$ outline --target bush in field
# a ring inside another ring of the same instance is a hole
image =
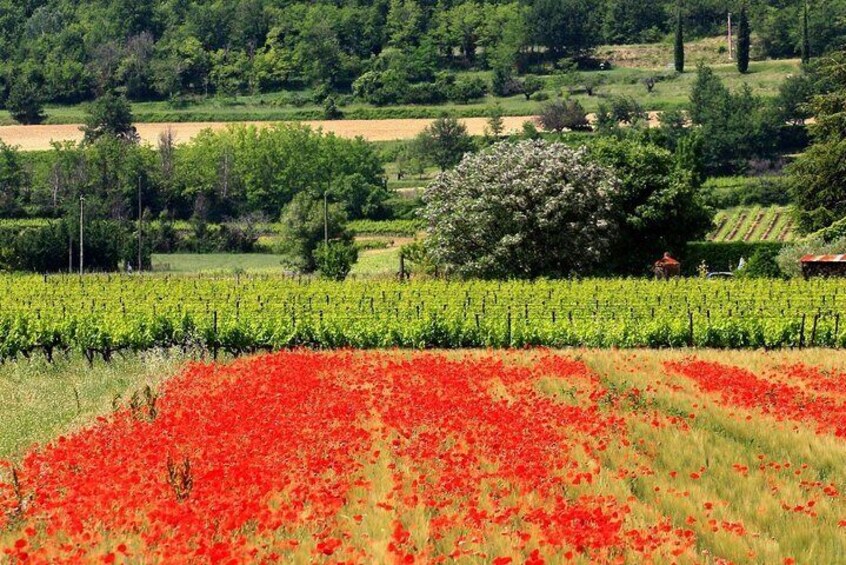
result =
[[[318,264],[315,252],[325,242],[326,230],[328,226],[328,239],[332,242],[352,243],[352,236],[346,227],[346,216],[340,204],[330,203],[325,218],[323,198],[317,198],[309,193],[301,192],[296,195],[284,209],[281,220],[281,239],[279,251],[286,256],[287,263],[301,272],[311,273],[317,269]]]
[[[590,131],[591,127],[586,113],[580,103],[576,100],[556,100],[544,105],[540,112],[538,119],[541,125],[545,130],[559,133],[565,130],[578,131]]]
[[[314,260],[318,271],[322,277],[330,280],[343,281],[348,275],[358,258],[358,251],[354,244],[347,241],[330,241],[329,243],[321,242],[314,252]]]
[[[506,97],[521,93],[523,92],[523,83],[514,77],[510,69],[504,69],[496,68],[493,72],[493,76],[491,84],[491,91],[497,96]]]
[[[138,134],[133,124],[133,114],[129,102],[123,97],[108,93],[99,98],[87,107],[85,122],[83,128],[85,143],[91,143],[103,136],[111,136],[131,141],[138,141]]]
[[[528,102],[535,93],[541,92],[545,84],[541,78],[534,76],[529,76],[522,80],[521,86],[522,92]]]
[[[42,123],[46,117],[43,111],[43,104],[42,95],[37,85],[30,80],[24,79],[19,79],[12,84],[5,106],[14,120],[23,125],[34,125]]]
[[[739,275],[744,278],[780,278],[784,276],[776,260],[779,252],[768,248],[758,248],[748,260],[744,268],[740,270]]]
[[[632,96],[614,96],[611,100],[610,112],[612,117],[617,123],[632,124],[639,120],[644,120],[648,119],[648,114],[644,111],[642,106]]]
[[[619,191],[619,185],[611,170],[590,162],[586,149],[574,150],[562,144],[539,141],[524,141],[516,143],[500,143],[481,153],[465,157],[456,169],[440,175],[425,191],[423,215],[429,224],[430,233],[427,244],[437,262],[461,275],[488,278],[517,278],[554,277],[593,273],[614,235],[614,203]]]
[[[334,96],[328,96],[323,102],[323,111],[325,120],[339,120],[343,118],[343,112],[338,108]]]
[[[457,164],[462,158],[464,154],[474,149],[473,141],[467,132],[466,126],[453,117],[443,117],[434,121],[422,132],[418,136],[415,141],[417,149],[423,158],[437,166],[443,171]]]

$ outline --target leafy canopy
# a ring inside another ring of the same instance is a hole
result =
[[[559,277],[593,272],[601,262],[615,234],[615,203],[619,190],[619,183],[610,170],[591,162],[586,149],[574,150],[562,144],[542,141],[523,141],[518,143],[502,142],[480,153],[466,156],[454,170],[442,174],[425,190],[423,215],[428,222],[430,234],[426,242],[435,261],[463,276],[489,278],[518,278]]]

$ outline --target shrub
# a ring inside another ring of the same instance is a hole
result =
[[[544,87],[545,84],[543,80],[538,77],[532,76],[528,76],[521,82],[521,90],[527,101],[531,99],[533,95],[540,92]]]
[[[778,242],[740,242],[689,242],[681,258],[684,272],[691,275],[696,274],[697,267],[703,262],[708,266],[709,270],[719,272],[734,271],[742,258],[748,261],[757,252],[776,254],[781,252],[785,244]]]
[[[525,121],[522,125],[521,137],[528,140],[535,140],[540,139],[541,135],[533,121]]]
[[[465,79],[457,80],[446,88],[446,98],[453,102],[465,104],[484,97],[487,92],[487,84],[480,78]]]
[[[102,96],[87,106],[85,122],[83,128],[85,143],[92,143],[103,136],[110,136],[132,141],[138,141],[138,134],[133,124],[133,115],[130,104],[126,98],[109,93]]]
[[[523,92],[523,84],[512,76],[511,71],[505,71],[501,69],[494,69],[491,87],[492,92],[497,96],[504,97],[512,96]]]
[[[443,91],[435,84],[429,83],[415,83],[407,85],[404,96],[405,102],[411,104],[437,104],[441,103],[445,100]]]
[[[648,119],[648,114],[644,111],[642,107],[633,97],[627,96],[615,96],[611,98],[610,107],[611,118],[618,123],[631,124],[639,120],[643,120]]]
[[[439,167],[443,171],[457,164],[465,154],[473,150],[474,146],[472,138],[468,135],[466,126],[453,117],[442,117],[432,122],[416,139],[416,145],[420,155],[425,159]]]
[[[777,258],[781,250],[775,248],[765,247],[758,247],[753,253],[746,263],[743,269],[740,270],[739,275],[744,278],[780,278],[784,276],[777,262]]]
[[[29,80],[21,79],[14,82],[11,87],[5,106],[14,120],[24,125],[34,125],[42,123],[46,117],[43,111],[43,103],[40,90],[36,84]]]
[[[846,217],[833,223],[829,226],[811,234],[808,239],[816,239],[828,243],[846,237]]]
[[[552,102],[544,105],[540,112],[538,119],[543,128],[549,131],[553,131],[559,133],[565,130],[578,131],[588,131],[591,129],[590,124],[587,118],[587,114],[581,105],[577,100],[556,100]]]
[[[318,271],[323,278],[336,281],[343,281],[347,277],[358,257],[358,250],[352,242],[346,241],[330,241],[329,243],[321,242],[314,251],[314,261]]]
[[[285,256],[288,264],[302,272],[309,273],[314,272],[317,267],[315,252],[319,245],[324,242],[328,231],[328,240],[352,243],[352,236],[346,228],[346,215],[340,205],[333,203],[328,206],[324,216],[324,200],[304,192],[299,192],[285,208],[282,215],[279,251]]]
[[[409,85],[405,76],[400,72],[390,69],[386,71],[369,71],[361,75],[352,85],[353,92],[356,97],[366,102],[379,106],[401,103],[404,98]]]
[[[323,105],[324,120],[339,120],[343,118],[343,113],[337,106],[334,97],[330,96],[324,100]]]

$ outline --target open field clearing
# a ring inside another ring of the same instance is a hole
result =
[[[29,355],[51,356],[67,350],[107,360],[119,353],[169,347],[201,348],[208,351],[238,354],[294,347],[428,348],[552,346],[772,348],[817,346],[846,347],[846,320],[840,319],[846,306],[842,283],[836,280],[735,280],[680,279],[664,282],[639,279],[514,282],[481,282],[357,280],[338,283],[282,275],[229,273],[218,275],[182,275],[0,276],[0,360]]]
[[[377,120],[307,121],[303,123],[346,138],[362,137],[370,141],[387,141],[412,138],[422,131],[431,123],[432,119],[388,119]],[[0,126],[0,138],[6,143],[26,151],[49,150],[53,141],[81,141],[83,136],[78,124],[64,125],[20,126]],[[223,122],[197,122],[193,123],[138,123],[136,127],[143,143],[154,145],[158,143],[159,136],[169,128],[173,131],[177,143],[186,143],[205,129],[219,130],[227,127],[231,123]],[[487,118],[468,118],[463,120],[471,135],[483,135]],[[520,130],[524,121],[533,120],[533,116],[503,117],[506,132]],[[267,122],[245,122],[260,126]]]
[[[187,274],[210,273],[231,274],[236,272],[278,274],[285,272],[288,268],[284,266],[285,256],[272,254],[232,254],[228,253],[212,254],[155,254],[152,258],[152,265],[155,272],[159,273]],[[396,275],[399,269],[399,244],[386,248],[361,251],[359,257],[350,274],[351,278]]]
[[[541,106],[540,102],[526,101],[522,95],[503,99],[487,98],[479,103],[428,107],[391,107],[378,109],[387,119],[354,119],[355,113],[348,114],[348,119],[333,121],[304,119],[301,111],[289,113],[271,110],[255,97],[244,97],[237,105],[218,107],[214,101],[205,101],[184,111],[169,109],[164,102],[134,104],[136,126],[143,143],[156,144],[161,133],[170,126],[180,144],[189,141],[201,131],[208,128],[221,129],[232,123],[263,124],[269,122],[298,121],[344,137],[361,136],[371,141],[389,141],[413,138],[436,117],[446,112],[462,117],[471,135],[480,135],[484,133],[488,113],[496,102],[507,116],[503,118],[506,132],[519,131],[525,121],[532,120]],[[588,112],[594,112],[612,96],[626,96],[634,98],[647,110],[656,111],[683,107],[687,103],[696,74],[691,72],[659,82],[649,94],[643,84],[644,79],[655,75],[655,70],[621,68],[601,74],[604,82],[597,89],[597,95],[576,94],[571,97],[579,100]],[[0,115],[0,138],[6,143],[27,151],[49,150],[51,141],[78,141],[83,138],[78,126],[85,116],[81,106],[47,108],[49,126],[15,126],[7,117]],[[752,87],[754,93],[763,97],[773,97],[786,76],[798,70],[798,60],[753,62],[748,75],[739,75],[734,65],[719,65],[714,67],[716,73],[730,89],[736,89],[745,83]],[[554,97],[566,90],[564,75],[544,76],[548,96]],[[389,116],[395,110],[398,117]],[[404,117],[410,113],[415,117]]]
[[[541,103],[520,95],[504,98],[489,96],[468,104],[447,104],[431,106],[396,106],[378,107],[354,102],[343,108],[346,120],[322,121],[322,107],[288,107],[275,96],[284,98],[285,93],[236,97],[232,99],[201,99],[176,109],[166,102],[144,102],[131,105],[142,141],[155,143],[160,133],[170,125],[180,142],[186,142],[207,126],[218,130],[228,123],[258,123],[292,121],[307,123],[345,137],[362,136],[374,142],[412,138],[433,119],[446,113],[465,119],[471,134],[482,135],[486,118],[496,103],[505,115],[505,131],[517,130],[541,109]],[[584,77],[591,76],[600,83],[592,97],[580,91],[569,92],[568,78],[561,74],[541,76],[545,86],[543,91],[548,98],[566,95],[579,101],[587,112],[595,112],[602,103],[608,103],[611,96],[633,97],[646,111],[658,111],[683,108],[687,104],[696,75],[693,58],[688,72],[679,75],[653,68],[617,68],[604,72],[583,73]],[[78,129],[86,115],[83,105],[46,107],[47,126],[16,126],[6,111],[0,112],[0,140],[25,150],[49,150],[51,140],[79,140],[82,136]],[[773,98],[785,77],[799,70],[799,60],[753,61],[748,74],[740,75],[733,64],[714,65],[714,71],[733,91],[748,83],[754,93],[764,98]],[[644,80],[658,76],[659,80],[651,93],[646,90]],[[490,72],[476,72],[471,74],[490,81]]]
[[[223,365],[194,364],[160,386],[138,389],[134,400],[123,399],[89,426],[15,453],[0,466],[0,549],[10,562],[56,563],[160,561],[206,563],[229,562],[464,563],[655,562],[696,563],[837,563],[846,551],[843,459],[846,455],[846,353],[798,351],[778,353],[571,351],[532,351],[427,353],[289,352],[244,359]]]
[[[668,40],[662,42],[641,44],[600,46],[596,50],[596,57],[600,59],[606,59],[616,66],[630,68],[648,68],[659,69],[672,67],[673,61],[673,43]],[[731,64],[731,60],[728,55],[726,37],[720,36],[685,42],[685,53],[686,59],[694,64],[701,62],[714,66]]]
[[[281,273],[285,270],[282,264],[283,256],[271,254],[249,253],[215,253],[205,254],[176,253],[172,254],[153,254],[152,259],[152,265],[155,272],[181,274],[190,273],[209,273],[230,274],[241,271],[249,273]]]

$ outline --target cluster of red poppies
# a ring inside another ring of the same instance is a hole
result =
[[[692,379],[702,391],[719,395],[725,405],[758,411],[777,420],[812,426],[818,433],[831,434],[840,437],[846,437],[846,398],[838,394],[845,390],[845,377],[825,373],[819,369],[800,365],[794,365],[776,373],[760,376],[743,368],[699,360],[689,360],[682,362],[672,362],[665,364],[668,370]]]
[[[605,449],[629,446],[626,422],[607,402],[610,393],[583,363],[547,352],[479,355],[361,353],[299,351],[241,360],[226,366],[196,364],[164,386],[154,414],[138,409],[121,409],[87,429],[31,451],[15,468],[7,462],[0,471],[0,530],[20,532],[3,551],[7,557],[38,562],[122,561],[137,555],[169,562],[272,562],[303,554],[337,563],[391,559],[400,562],[440,562],[461,557],[504,563],[522,561],[536,563],[579,557],[607,561],[627,555],[680,555],[696,543],[692,530],[674,527],[667,517],[635,528],[629,521],[631,499],[620,500],[597,485]]]

